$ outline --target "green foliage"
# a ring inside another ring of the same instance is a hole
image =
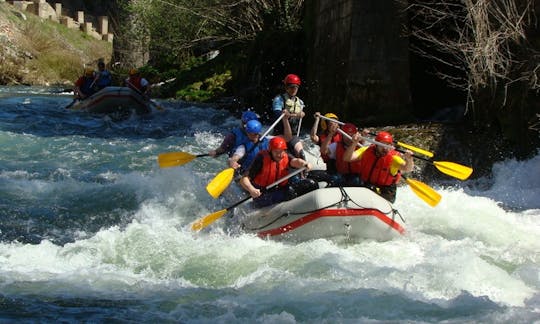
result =
[[[221,95],[226,92],[225,84],[233,78],[229,70],[223,73],[219,74],[215,74],[201,82],[199,81],[192,83],[176,92],[177,97],[187,101],[204,102]]]

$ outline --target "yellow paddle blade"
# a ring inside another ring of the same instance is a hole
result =
[[[206,187],[207,192],[214,198],[218,198],[229,185],[232,181],[234,176],[234,168],[229,168],[222,171],[214,177],[214,178]]]
[[[426,184],[417,180],[413,180],[408,178],[405,178],[406,181],[415,194],[431,206],[434,207],[439,203],[441,199],[441,195],[432,188]]]
[[[218,211],[199,219],[192,224],[191,229],[194,231],[198,231],[206,227],[220,218],[227,212],[227,208],[222,210]]]
[[[169,152],[165,153],[158,154],[158,163],[161,168],[168,167],[179,166],[189,162],[196,158],[197,156],[189,153],[183,152]]]
[[[423,149],[415,147],[411,145],[403,143],[398,141],[396,144],[399,146],[414,152],[419,153],[426,156],[430,157],[430,158],[434,156],[434,154],[433,153]]]
[[[434,161],[433,163],[437,169],[446,174],[461,180],[465,180],[469,178],[473,171],[473,169],[469,167],[458,164],[453,162],[441,161]]]

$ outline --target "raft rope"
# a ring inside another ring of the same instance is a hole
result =
[[[321,208],[315,209],[309,211],[299,212],[294,213],[290,212],[285,213],[277,217],[270,222],[262,226],[255,228],[246,228],[244,223],[242,227],[252,231],[260,230],[267,227],[271,225],[282,218],[291,215],[311,214],[318,211],[326,209],[331,207],[340,205],[341,203],[345,203],[350,202],[357,206],[358,208],[363,209],[373,209],[378,211],[383,214],[388,215],[391,219],[396,213],[405,224],[405,221],[397,209],[391,208],[391,210],[387,212],[381,211],[380,209],[368,208],[361,205],[356,202],[352,199],[350,197],[346,191],[343,187],[339,187],[340,191],[342,195],[341,199],[337,202]]]

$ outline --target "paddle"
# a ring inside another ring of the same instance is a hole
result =
[[[428,151],[411,145],[400,142],[395,142],[394,140],[394,144],[404,148],[423,155],[430,157],[430,158],[434,156],[434,153]],[[320,118],[330,121],[338,123],[339,125],[343,125],[346,123],[321,115]],[[377,134],[371,133],[369,134],[374,136]]]
[[[410,179],[402,174],[402,176],[405,180],[414,193],[428,204],[433,207],[439,203],[441,199],[441,195],[432,188],[426,184],[417,180]],[[370,142],[381,146],[393,148],[391,145],[381,143],[367,138],[361,137]],[[338,130],[341,134],[351,140],[351,136],[340,129]]]
[[[136,92],[144,98],[148,100],[156,109],[161,111],[165,110],[165,109],[152,99],[147,96],[147,95],[143,93],[136,87],[133,84],[127,80],[125,80],[126,83],[131,86],[130,88]]]
[[[405,180],[414,193],[428,204],[433,207],[434,207],[439,203],[441,199],[441,195],[432,188],[426,184],[417,180],[410,179],[402,174],[402,176]]]
[[[428,159],[419,156],[413,155],[413,157],[427,162],[433,165],[440,171],[443,173],[458,179],[461,180],[467,180],[472,173],[473,169],[469,167],[458,164],[453,162],[443,161],[432,161]],[[404,151],[400,149],[395,149],[398,151],[404,153]]]
[[[65,109],[68,109],[72,107],[75,103],[79,101],[79,98],[74,98],[72,102],[65,107]]]
[[[210,182],[206,187],[207,192],[214,198],[218,198],[230,184],[233,180],[235,169],[231,167],[224,170],[218,173]],[[285,116],[282,113],[276,120],[265,132],[258,140],[256,144],[246,153],[246,155],[250,153],[275,127],[280,120]]]
[[[208,156],[208,154],[201,154],[195,155],[185,152],[168,152],[166,153],[162,153],[158,155],[158,163],[161,168],[179,166],[187,163],[198,157]]]
[[[220,218],[229,211],[233,209],[243,203],[251,199],[251,196],[248,196],[230,206],[226,208],[213,213],[209,214],[204,217],[199,219],[192,224],[191,229],[195,231],[198,231],[206,227]],[[306,167],[298,169],[284,177],[280,179],[265,187],[265,191],[290,178],[306,169]]]

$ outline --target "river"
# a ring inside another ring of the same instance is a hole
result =
[[[133,116],[123,121],[64,109],[71,101],[70,97],[51,88],[0,87],[0,322],[123,322],[196,323],[428,323],[433,322],[540,323],[540,155],[526,161],[507,160],[494,166],[492,178],[450,183],[445,175],[428,183],[444,197],[438,207],[430,208],[406,186],[399,187],[395,206],[406,220],[406,235],[387,242],[366,241],[347,244],[321,239],[295,244],[261,239],[247,234],[229,235],[221,219],[200,233],[191,232],[189,224],[196,219],[227,206],[226,197],[214,200],[205,192],[205,186],[225,165],[224,158],[198,158],[182,166],[160,169],[157,163],[158,153],[176,151],[200,154],[218,146],[226,131],[237,125],[238,120],[227,111],[172,101],[158,101],[166,110],[145,117]]]

